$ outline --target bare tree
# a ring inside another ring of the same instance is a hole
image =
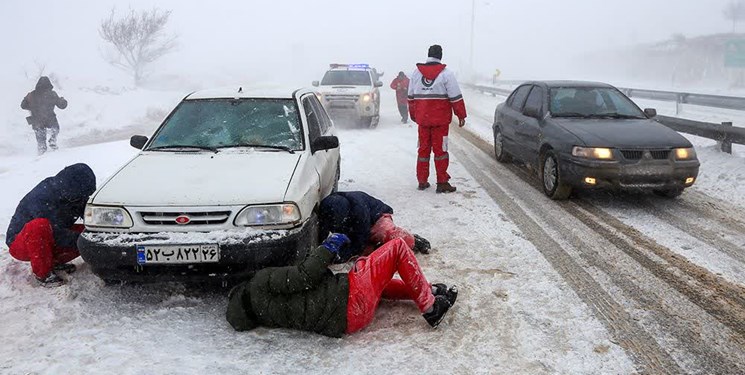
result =
[[[155,8],[149,11],[136,11],[130,8],[129,13],[120,18],[116,17],[114,8],[107,19],[102,20],[99,30],[99,33],[103,40],[113,45],[115,52],[106,57],[109,63],[129,72],[133,75],[135,85],[140,85],[144,76],[146,67],[150,64],[173,50],[176,46],[176,36],[167,36],[164,30],[172,13]]]
[[[728,3],[723,10],[723,14],[726,19],[732,21],[732,32],[735,33],[737,29],[737,25],[739,21],[745,20],[745,1],[741,0],[733,0]]]

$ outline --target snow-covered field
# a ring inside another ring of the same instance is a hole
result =
[[[0,256],[0,373],[123,373],[127,374],[174,373],[478,373],[633,373],[633,363],[567,284],[453,157],[450,172],[460,191],[451,195],[436,195],[433,190],[418,192],[415,187],[416,128],[398,124],[393,97],[385,93],[381,126],[375,130],[342,129],[342,190],[364,190],[388,202],[396,210],[395,221],[432,241],[434,252],[419,259],[430,281],[459,284],[461,292],[458,303],[439,330],[430,330],[412,303],[383,302],[372,325],[360,333],[339,340],[301,332],[262,329],[236,334],[225,321],[226,291],[195,290],[178,284],[110,287],[95,277],[80,259],[75,262],[81,267],[62,288],[47,289],[34,286],[28,264],[11,260],[3,241]],[[4,194],[0,206],[0,228],[6,228],[18,200],[42,178],[52,175],[64,166],[77,162],[90,163],[101,182],[136,152],[123,141],[65,148],[41,157],[33,156],[33,141],[29,137],[30,146],[19,146],[21,156],[0,156],[0,185]],[[141,100],[126,101],[102,96],[91,101],[119,107],[128,119],[148,111]],[[68,123],[81,122],[91,114],[81,111],[67,119]],[[161,93],[155,103],[172,102],[176,96]],[[113,126],[96,138],[105,141]],[[159,106],[159,114],[169,106]]]

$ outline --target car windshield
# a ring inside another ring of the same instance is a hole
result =
[[[368,71],[354,70],[334,70],[326,72],[321,82],[321,85],[339,85],[362,86],[368,86],[372,85],[370,75]]]
[[[211,99],[207,100],[187,100],[182,102],[157,133],[148,149],[186,148],[211,149],[248,146],[281,149],[294,151],[303,149],[302,133],[295,101],[291,99]]]
[[[644,114],[630,99],[614,88],[592,87],[559,87],[550,89],[550,109],[552,117],[576,117],[599,118],[645,118]]]

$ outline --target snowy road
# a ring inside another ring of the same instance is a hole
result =
[[[260,329],[245,333],[234,333],[224,320],[225,292],[196,290],[177,284],[107,287],[83,264],[67,286],[52,290],[32,286],[27,264],[12,261],[4,245],[0,252],[0,373],[228,373],[483,373],[578,374],[675,373],[743,373],[745,369],[745,219],[741,211],[697,190],[687,192],[677,201],[660,200],[648,195],[585,193],[566,203],[545,199],[530,171],[516,164],[498,164],[490,153],[489,130],[494,101],[468,94],[466,101],[472,105],[468,128],[452,133],[450,173],[459,192],[449,195],[415,191],[416,128],[398,124],[392,96],[385,94],[380,128],[374,130],[342,129],[342,190],[366,190],[394,206],[396,222],[431,240],[434,253],[418,258],[431,282],[458,283],[462,293],[456,306],[439,330],[431,331],[411,303],[384,302],[370,328],[340,340],[300,332]],[[0,204],[0,227],[6,227],[18,199],[39,180],[74,162],[90,162],[101,181],[135,152],[125,142],[71,148],[40,158],[15,158],[0,171],[5,199]]]

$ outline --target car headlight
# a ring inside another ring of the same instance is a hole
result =
[[[362,95],[362,100],[363,102],[367,102],[371,101],[372,97],[370,94],[366,94]]]
[[[256,205],[248,206],[239,212],[234,221],[235,226],[281,226],[292,227],[298,224],[301,218],[300,211],[296,204],[292,203],[282,203],[284,204],[261,205]]]
[[[609,160],[613,160],[613,151],[609,148],[587,147],[574,146],[572,150],[572,155],[576,157],[588,158],[589,159]]]
[[[691,160],[696,158],[696,153],[694,149],[695,148],[677,148],[673,151],[675,151],[675,156],[676,160]]]
[[[84,222],[85,226],[98,227],[125,228],[129,228],[133,226],[133,222],[131,216],[125,209],[121,207],[103,206],[87,205],[84,214]]]

